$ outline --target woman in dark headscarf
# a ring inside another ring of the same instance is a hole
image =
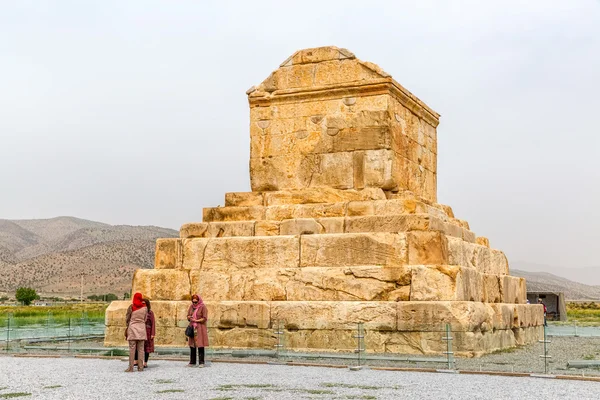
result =
[[[192,367],[196,365],[196,347],[198,350],[198,367],[204,367],[205,347],[208,347],[207,316],[207,309],[201,298],[196,293],[192,297],[192,303],[188,309],[187,318],[194,330],[194,338],[188,338],[188,344],[190,348],[190,361],[188,366]]]
[[[126,319],[127,327],[125,335],[129,343],[129,367],[124,372],[133,372],[135,354],[137,351],[138,359],[138,371],[143,371],[143,363],[142,359],[144,352],[144,343],[147,337],[146,334],[146,319],[148,310],[140,292],[134,294],[132,303],[127,310]]]
[[[150,353],[154,352],[155,325],[155,317],[153,311],[151,311],[151,305],[149,299],[144,299],[148,311],[145,324],[146,328],[146,336],[147,338],[144,345],[144,368],[146,368]],[[135,360],[138,360],[138,356],[136,352],[135,356]]]

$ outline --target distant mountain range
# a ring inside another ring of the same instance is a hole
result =
[[[153,268],[155,244],[157,238],[178,237],[178,232],[171,229],[152,226],[142,226],[112,225],[71,217],[58,217],[50,219],[24,220],[0,220],[0,292],[13,293],[19,286],[31,286],[44,295],[79,296],[81,289],[81,281],[83,276],[83,289],[84,295],[112,293],[119,295],[129,291],[134,270],[140,268]]]
[[[513,268],[523,271],[539,273],[546,273],[554,275],[576,282],[583,283],[590,285],[600,285],[600,266],[592,267],[567,267],[555,266],[519,261],[512,261],[510,264],[512,269]]]
[[[511,275],[525,278],[527,282],[527,290],[541,292],[564,292],[566,300],[589,300],[600,301],[600,286],[587,285],[569,280],[546,272],[532,272],[519,270],[511,268],[510,273]]]

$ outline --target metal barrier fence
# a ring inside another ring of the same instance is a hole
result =
[[[339,335],[348,334],[341,342],[345,343],[344,348],[328,348],[327,340],[318,337],[318,332],[299,332],[297,328],[287,327],[285,321],[279,320],[272,323],[264,321],[252,327],[213,329],[209,330],[209,342],[217,346],[206,348],[207,361],[218,359],[223,361],[245,359],[280,364],[335,364],[358,370],[371,367],[412,368],[453,372],[458,370],[471,371],[484,371],[552,375],[600,376],[600,337],[597,333],[598,327],[551,325],[536,332],[536,336],[528,339],[530,344],[514,347],[504,346],[488,354],[471,356],[465,352],[466,348],[489,339],[488,333],[455,331],[449,323],[427,331],[399,332],[394,336],[384,337],[379,328],[367,323],[346,324],[348,333],[340,331]],[[104,355],[123,356],[127,354],[125,347],[103,347],[105,323],[90,320],[85,313],[78,317],[59,322],[49,313],[44,321],[35,325],[25,325],[11,314],[0,316],[0,341],[3,353],[91,353]],[[183,360],[190,354],[183,337],[179,347],[162,347],[158,344],[152,358],[179,356]],[[227,335],[237,335],[236,348],[227,348]],[[514,337],[507,331],[505,345],[518,336],[516,330]],[[315,326],[324,326],[331,321],[315,321]],[[260,329],[255,326],[268,326],[268,329]]]

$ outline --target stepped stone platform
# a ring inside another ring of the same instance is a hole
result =
[[[157,240],[155,269],[135,271],[132,290],[151,299],[157,319],[156,346],[185,346],[186,312],[191,294],[200,293],[209,309],[209,330],[213,346],[230,348],[273,347],[277,340],[272,330],[280,320],[284,324],[286,347],[304,351],[353,351],[357,322],[365,323],[367,351],[434,354],[447,350],[440,334],[446,323],[452,327],[456,354],[477,355],[539,340],[543,324],[543,306],[526,304],[526,280],[510,276],[507,258],[501,251],[491,248],[488,239],[472,233],[467,222],[455,217],[451,207],[437,203],[437,114],[374,64],[361,61],[345,49],[327,47],[297,51],[261,84],[248,90],[251,113],[250,175],[252,191],[227,193],[224,207],[204,208],[202,222],[182,225],[179,238]],[[125,312],[129,302],[112,302],[106,313],[106,345],[124,345]]]

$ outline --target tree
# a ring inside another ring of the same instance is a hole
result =
[[[20,301],[24,303],[24,305],[30,305],[32,301],[39,298],[39,297],[36,292],[33,288],[25,287],[21,287],[16,290],[16,292],[15,297],[17,301]]]

